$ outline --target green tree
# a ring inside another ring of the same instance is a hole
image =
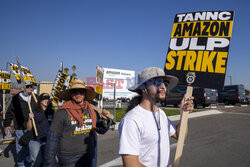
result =
[[[246,95],[250,94],[250,90],[246,89],[245,90]]]
[[[68,68],[64,68],[64,72],[68,74],[69,69]]]
[[[76,66],[74,65],[72,66],[73,74],[71,76],[76,78],[77,76],[75,72],[76,68]]]
[[[75,78],[77,77],[77,76],[74,72],[71,76]]]
[[[73,73],[75,73],[76,67],[74,64],[72,67]]]

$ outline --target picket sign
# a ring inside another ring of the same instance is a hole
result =
[[[3,111],[7,111],[4,109],[6,108],[5,105],[5,90],[3,90]],[[3,113],[3,119],[5,119],[5,113]]]
[[[164,67],[166,75],[173,75],[179,79],[178,85],[182,85],[187,86],[187,90],[186,99],[192,95],[192,88],[197,87],[215,89],[223,89],[225,80],[227,63],[232,32],[234,16],[234,11],[197,11],[199,12],[180,13],[175,16],[166,60]],[[187,126],[189,111],[184,111],[180,122],[180,129],[174,163],[174,167],[180,167],[180,160],[182,155]]]
[[[174,167],[179,167],[180,165],[180,160],[182,155],[184,142],[185,141],[185,137],[187,128],[188,119],[189,111],[183,111],[182,117],[180,125],[180,130],[178,138],[177,147],[174,160]],[[187,86],[187,88],[185,98],[185,103],[187,99],[192,96],[193,88],[192,86]]]

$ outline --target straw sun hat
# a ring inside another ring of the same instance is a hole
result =
[[[85,83],[80,79],[75,79],[72,84],[71,87],[63,91],[59,94],[59,97],[63,100],[68,101],[66,100],[70,100],[70,90],[75,89],[84,89],[86,91],[85,94],[85,100],[91,101],[92,100],[96,97],[96,93],[94,89],[92,87],[88,86],[86,87]]]

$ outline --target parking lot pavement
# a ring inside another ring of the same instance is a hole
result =
[[[4,150],[3,151],[3,154],[1,154],[0,159],[0,166],[3,167],[14,167],[15,163],[14,162],[14,156],[12,155],[15,155],[15,144],[3,144],[5,145],[0,145],[0,149]]]
[[[235,106],[226,108],[218,108],[216,109],[222,112],[224,112],[231,113],[229,112],[234,113],[232,112],[237,113],[250,113],[250,105],[239,105],[237,106],[236,104]]]
[[[189,134],[184,147],[183,155],[181,161],[181,166],[188,167],[230,167],[240,166],[241,167],[250,167],[250,141],[249,143],[250,135],[249,131],[250,123],[250,107],[248,106],[243,108],[242,107],[232,108],[226,108],[222,110],[223,114],[212,115],[203,117],[194,118],[189,120]],[[175,152],[171,152],[172,160],[174,157]]]

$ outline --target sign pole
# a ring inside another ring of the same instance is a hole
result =
[[[174,160],[174,167],[179,167],[180,165],[180,160],[182,155],[184,142],[185,141],[185,137],[187,128],[188,118],[189,112],[187,111],[183,111],[183,113],[180,125],[180,129],[177,145],[177,147]],[[187,89],[186,93],[187,91],[185,98],[185,103],[187,99],[192,96],[193,88],[194,87],[188,86],[187,85]]]
[[[36,103],[37,103],[37,99],[33,91],[32,90],[32,95]]]
[[[5,104],[5,90],[3,90],[3,111],[7,110],[6,109]],[[3,113],[3,119],[5,119],[5,113]]]
[[[99,108],[92,104],[90,104],[92,108],[98,112],[100,114],[102,114],[102,109]],[[112,119],[114,119],[114,116],[111,114],[109,114],[106,116]]]
[[[114,108],[114,123],[116,121],[115,117],[116,113],[116,83],[114,83],[114,102],[113,100]]]
[[[34,129],[36,137],[37,135],[38,137],[38,134],[36,126],[34,119],[35,118],[32,118],[32,122]],[[30,113],[32,113],[32,110],[29,98],[29,96],[27,96],[28,108],[29,106]]]

